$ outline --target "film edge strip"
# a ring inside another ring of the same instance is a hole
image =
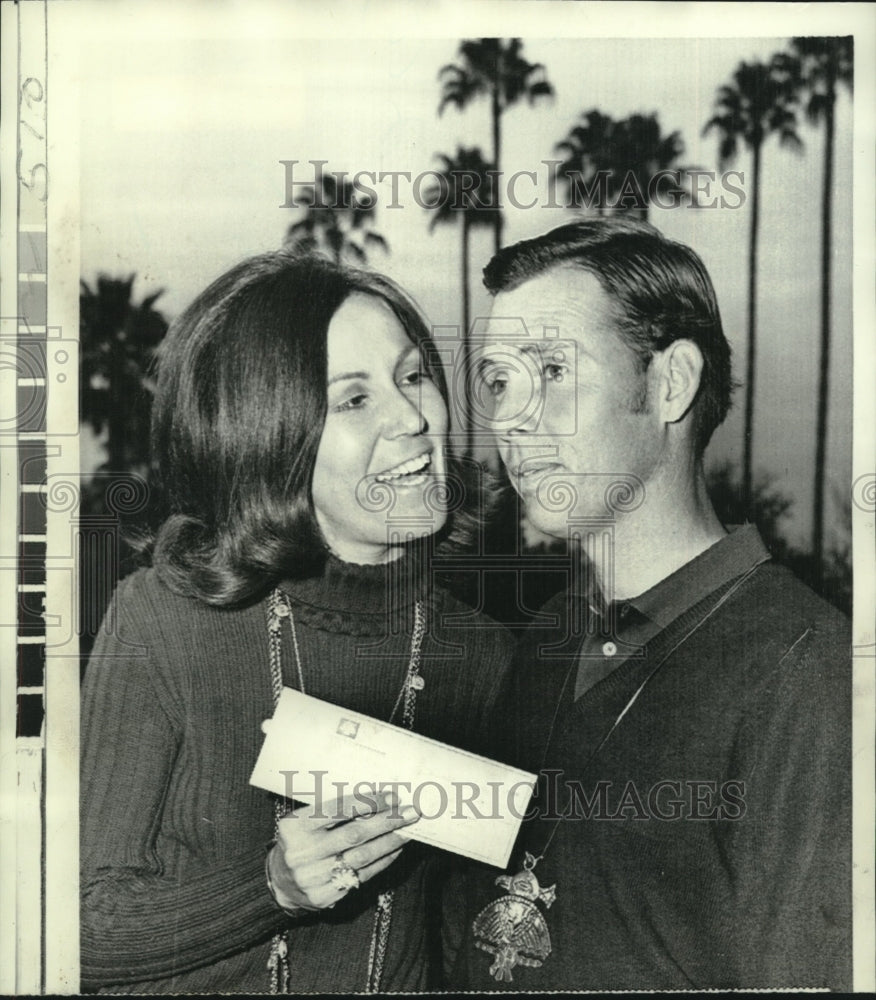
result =
[[[17,994],[45,992],[45,763],[47,503],[47,367],[46,363],[48,282],[47,252],[46,31],[46,2],[11,6],[3,12],[5,81],[4,119],[14,123],[16,185],[5,185],[3,252],[16,281],[6,283],[3,302],[3,363],[7,400],[3,410],[4,506],[4,606],[14,613],[5,619],[3,705],[4,757],[15,764],[5,769],[3,781],[4,838],[3,849],[3,881],[14,886],[3,905],[3,989]],[[4,177],[11,177],[8,160],[4,157]],[[17,51],[10,53],[10,36]],[[14,493],[14,508],[7,502]]]
[[[20,7],[18,29],[18,110],[17,369],[16,404],[19,483],[17,605],[16,706],[16,756],[19,772],[17,811],[16,986],[18,992],[45,992],[45,902],[44,863],[46,841],[44,820],[45,762],[45,694],[47,515],[45,498],[47,439],[46,412],[47,380],[46,353],[48,282],[47,251],[47,220],[46,9],[42,3]]]

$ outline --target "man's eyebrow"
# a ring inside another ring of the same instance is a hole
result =
[[[574,341],[546,339],[544,340],[529,340],[518,343],[512,342],[495,344],[490,348],[485,348],[478,359],[475,370],[479,374],[487,367],[491,365],[500,364],[507,359],[509,347],[518,354],[534,357],[538,360],[546,358],[556,361],[579,357],[583,357],[594,361],[592,356],[578,344]],[[558,360],[555,356],[556,352],[567,352],[564,358]]]
[[[544,355],[544,345],[540,342],[534,342],[530,341],[519,346],[518,349],[520,353],[529,356],[534,355],[540,357]]]
[[[547,357],[556,362],[580,358],[596,362],[596,358],[576,341],[564,340],[545,339],[545,340],[534,341],[529,345],[523,345],[520,352],[530,354],[538,353],[541,358]],[[564,357],[556,358],[557,352],[566,352]]]
[[[480,354],[473,370],[473,376],[481,378],[487,369],[509,362],[508,349],[512,348],[518,355],[536,356],[536,360],[540,360],[543,354],[538,344],[531,342],[526,342],[519,344],[497,344],[491,349],[486,349]]]
[[[499,363],[499,358],[485,354],[481,354],[478,358],[474,370],[474,374],[479,377],[488,368]]]

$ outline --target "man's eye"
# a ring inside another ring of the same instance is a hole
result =
[[[560,363],[550,362],[544,365],[544,375],[551,381],[558,382],[562,382],[568,372],[568,366]]]
[[[507,388],[508,380],[507,372],[503,370],[495,370],[486,374],[483,379],[484,384],[489,394],[495,397],[502,395]]]

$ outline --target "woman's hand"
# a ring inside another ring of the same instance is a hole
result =
[[[268,874],[276,900],[283,909],[301,908],[313,910],[331,907],[359,883],[363,883],[389,866],[399,855],[406,840],[394,831],[416,822],[421,817],[412,806],[400,808],[397,796],[389,792],[380,794],[371,799],[349,796],[327,803],[295,809],[279,820],[277,841],[268,857]]]

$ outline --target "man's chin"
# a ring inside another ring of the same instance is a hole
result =
[[[558,541],[565,541],[568,536],[568,523],[566,519],[553,519],[549,517],[539,518],[533,518],[527,513],[523,522],[523,530],[524,542],[527,547],[534,547],[540,545],[548,545]]]

